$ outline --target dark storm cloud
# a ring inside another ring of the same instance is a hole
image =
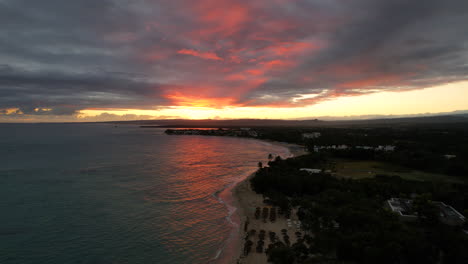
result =
[[[66,115],[74,114],[78,110],[85,108],[112,108],[117,106],[131,108],[141,103],[143,108],[148,107],[153,104],[165,104],[158,93],[158,85],[151,83],[146,83],[126,78],[120,78],[118,74],[98,74],[90,75],[80,74],[68,75],[56,72],[52,73],[42,72],[28,72],[16,70],[9,67],[0,68],[0,105],[4,108],[20,108],[22,113],[26,114],[45,115],[43,114]],[[42,111],[41,108],[53,108],[49,111]]]
[[[441,1],[436,0],[424,1],[411,1],[398,0],[394,1],[355,1],[341,2],[347,13],[345,25],[327,34],[329,46],[316,55],[306,59],[298,66],[268,82],[254,93],[259,97],[266,93],[287,93],[285,95],[305,93],[320,93],[327,89],[329,94],[354,95],[359,88],[363,94],[373,89],[386,90],[399,90],[424,88],[449,82],[468,79],[468,27],[464,26],[468,23],[468,2],[463,0]],[[310,75],[311,81],[303,85],[295,85],[296,80]],[[283,87],[291,87],[287,92]]]
[[[20,108],[22,113],[40,115],[69,115],[86,108],[132,108],[138,106],[142,108],[153,108],[164,104],[164,100],[159,94],[159,84],[155,81],[151,81],[133,60],[134,50],[120,44],[126,43],[125,34],[139,31],[142,25],[134,12],[114,1],[20,1],[0,1],[0,22],[2,26],[0,33],[0,108]],[[42,112],[42,108],[51,110]],[[119,39],[119,34],[125,39]],[[115,42],[112,37],[118,38]]]
[[[299,106],[339,97],[382,91],[418,89],[454,81],[466,80],[468,71],[468,2],[464,0],[413,0],[350,0],[248,0],[149,1],[95,0],[61,1],[57,0],[30,1],[26,0],[0,0],[0,108],[5,115],[8,109],[20,108],[23,114],[48,115],[70,115],[81,109],[100,108],[128,108],[151,109],[173,105],[242,106],[248,105]],[[302,94],[318,94],[312,99],[294,100]]]

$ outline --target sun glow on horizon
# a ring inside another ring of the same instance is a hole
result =
[[[190,97],[186,97],[187,103],[183,105],[173,106],[157,110],[123,109],[92,109],[80,111],[80,118],[96,117],[103,114],[120,115],[131,115],[152,117],[154,119],[176,118],[187,119],[235,119],[240,118],[279,119],[295,119],[328,116],[332,117],[368,115],[398,115],[445,112],[468,109],[468,80],[425,89],[400,92],[381,92],[358,96],[342,97],[317,103],[309,106],[295,107],[252,107],[232,106],[218,107],[222,105],[229,104],[229,100],[223,100],[216,102],[216,99],[207,99],[199,98],[191,102]],[[312,98],[316,95],[301,95],[301,98]]]

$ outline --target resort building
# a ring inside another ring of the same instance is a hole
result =
[[[409,199],[397,198],[392,198],[387,201],[386,205],[395,213],[399,215],[402,220],[407,221],[414,221],[418,219],[418,214],[413,208],[413,200]],[[439,220],[444,223],[448,225],[455,226],[463,225],[465,221],[465,217],[452,207],[442,202],[437,201],[430,202],[438,208],[439,216]]]
[[[248,135],[251,137],[258,137],[258,133],[256,131],[250,130],[249,132],[248,130]]]
[[[346,145],[330,145],[326,146],[314,146],[313,152],[318,152],[321,150],[341,150],[354,149],[352,148],[359,149],[367,150],[380,151],[384,151],[389,152],[394,151],[396,147],[391,145],[380,145],[376,147],[374,146],[356,146],[354,147]]]
[[[439,211],[439,219],[445,224],[454,226],[463,225],[465,221],[466,220],[464,216],[452,207],[442,202],[431,202],[438,207]]]
[[[443,156],[448,160],[453,159],[457,157],[456,155],[446,154]]]
[[[385,151],[393,151],[395,150],[395,146],[387,145],[383,146],[379,146],[374,150]]]
[[[388,200],[387,201],[387,205],[393,212],[398,214],[402,220],[409,221],[413,221],[417,220],[417,213],[412,210],[413,206],[413,201],[409,199],[396,198],[392,198]]]
[[[322,135],[321,134],[320,132],[313,132],[311,133],[303,133],[302,136],[303,139],[309,139],[318,138]]]
[[[301,168],[300,171],[305,171],[309,173],[310,174],[317,174],[322,172],[322,170],[320,169],[315,169],[305,168]]]

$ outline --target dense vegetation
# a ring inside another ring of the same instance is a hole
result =
[[[360,160],[372,160],[389,162],[410,168],[431,172],[464,177],[468,177],[468,126],[457,126],[444,128],[421,127],[405,128],[342,128],[290,129],[286,128],[264,129],[257,129],[260,138],[295,143],[303,144],[311,151],[317,146],[345,145],[351,148],[344,150],[325,150],[333,157]],[[380,145],[390,145],[395,146],[395,151],[383,152],[353,148],[357,146],[376,146]],[[312,139],[302,139],[302,133],[319,132],[322,136]],[[452,155],[452,158],[448,158],[444,155]]]
[[[273,203],[283,210],[288,210],[292,207],[299,208],[298,215],[307,234],[299,242],[289,246],[278,242],[266,251],[272,263],[425,263],[465,263],[468,259],[468,238],[461,228],[448,226],[439,222],[437,215],[427,200],[439,200],[451,205],[461,212],[468,210],[468,189],[466,185],[449,183],[445,184],[404,180],[396,176],[377,175],[376,177],[358,180],[341,179],[325,174],[309,174],[299,168],[318,168],[327,164],[330,153],[313,153],[308,155],[284,160],[277,158],[266,167],[260,168],[251,181],[254,190],[265,195]],[[404,223],[393,213],[384,207],[385,201],[394,196],[414,198],[417,203],[420,216],[417,223]]]

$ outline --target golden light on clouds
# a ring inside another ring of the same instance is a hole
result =
[[[341,97],[333,100],[325,101],[309,106],[292,108],[254,107],[228,107],[220,108],[202,107],[186,106],[177,106],[159,110],[139,110],[135,109],[119,110],[84,110],[79,113],[81,117],[97,116],[104,113],[116,115],[124,115],[151,116],[156,119],[168,117],[171,118],[177,117],[187,119],[226,119],[249,118],[272,119],[291,119],[327,116],[335,117],[346,116],[371,115],[397,115],[446,112],[468,109],[468,81],[464,81],[425,89],[400,92],[380,92],[359,96]],[[309,98],[314,97],[313,95],[304,95],[300,98]]]
[[[450,1],[426,0],[424,7],[414,1],[390,1],[386,0],[356,1],[298,0],[210,0],[132,1],[108,0],[100,5],[98,27],[95,12],[90,12],[88,0],[74,1],[72,6],[66,1],[34,1],[34,5],[21,1],[10,0],[4,17],[7,27],[0,34],[0,122],[75,122],[186,118],[194,119],[217,118],[242,118],[301,119],[329,116],[387,115],[406,115],[467,110],[468,40],[465,11],[468,7],[465,0]],[[70,28],[80,28],[79,32],[70,33]],[[14,49],[20,43],[28,43]],[[56,16],[58,9],[62,15]]]

